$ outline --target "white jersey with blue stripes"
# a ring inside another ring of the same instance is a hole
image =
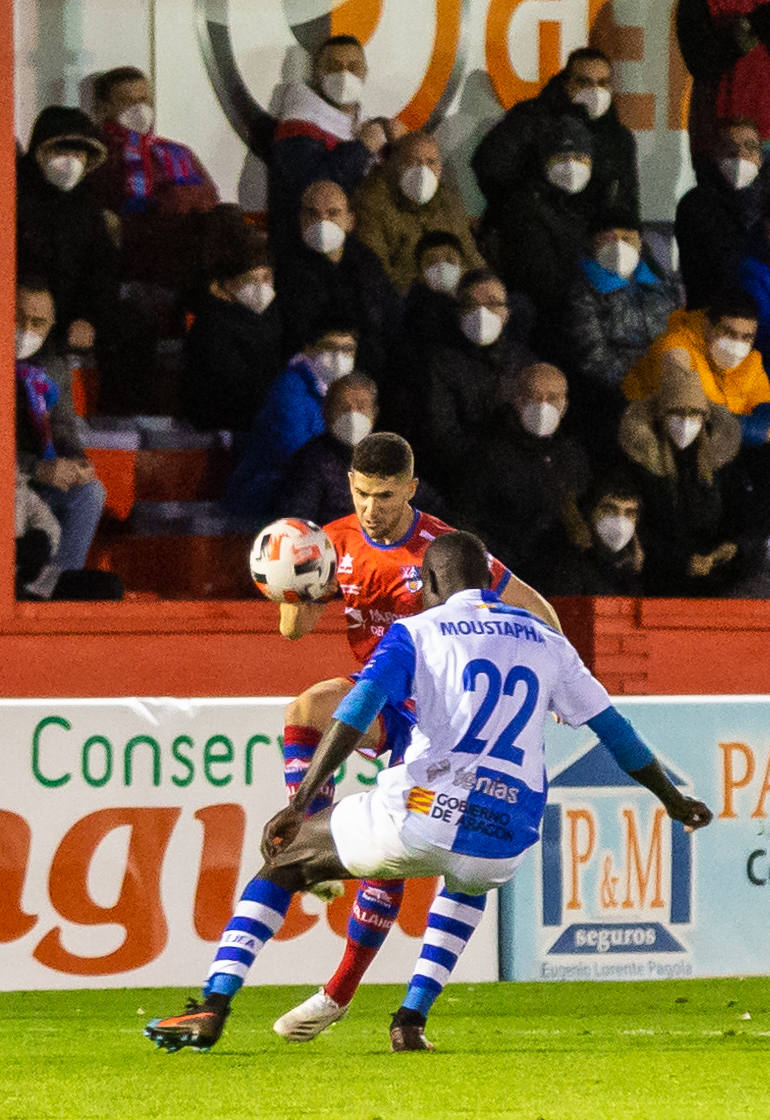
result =
[[[568,640],[529,612],[506,605],[491,591],[465,590],[417,616],[394,623],[362,671],[360,679],[373,681],[395,703],[413,696],[418,720],[402,764],[379,773],[378,790],[392,812],[399,814],[430,843],[468,855],[507,859],[537,841],[547,790],[544,754],[544,724],[550,710],[571,726],[579,726],[611,705],[607,691],[589,672]]]

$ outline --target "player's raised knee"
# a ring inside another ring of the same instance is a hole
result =
[[[352,689],[352,682],[347,678],[340,677],[319,682],[304,691],[288,705],[286,713],[286,724],[315,727],[322,731],[328,725],[339,702]]]

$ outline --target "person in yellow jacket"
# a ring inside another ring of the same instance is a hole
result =
[[[707,309],[694,311],[679,310],[672,313],[666,329],[655,341],[639,362],[630,370],[622,384],[623,393],[629,401],[641,399],[658,391],[663,370],[673,366],[698,372],[705,395],[713,402],[724,406],[741,420],[743,443],[754,446],[768,442],[770,430],[770,383],[759,352],[753,348],[758,322],[758,311],[753,298],[739,290],[714,299]]]

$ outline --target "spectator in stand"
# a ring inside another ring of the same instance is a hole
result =
[[[314,54],[311,81],[290,83],[283,91],[269,164],[269,215],[272,243],[279,258],[286,243],[294,238],[297,214],[302,194],[312,182],[323,180],[337,183],[348,196],[352,195],[383,148],[403,135],[405,129],[399,120],[378,119],[362,121],[361,99],[368,70],[363,46],[354,36],[338,35],[326,39]]]
[[[770,386],[759,352],[753,348],[757,332],[758,314],[756,302],[745,291],[729,291],[716,298],[703,311],[676,311],[671,316],[665,333],[656,340],[642,359],[626,376],[621,387],[627,400],[636,400],[657,392],[666,365],[676,365],[686,372],[693,370],[698,374],[706,395],[712,402],[723,405],[740,420],[744,444],[756,447],[767,442],[770,429]]]
[[[172,289],[185,290],[197,264],[198,215],[213,208],[218,202],[218,190],[197,156],[184,144],[159,137],[154,131],[155,115],[151,85],[142,70],[127,65],[101,74],[94,80],[94,94],[101,135],[109,153],[107,161],[93,184],[103,204],[121,218],[121,272],[124,280],[140,281]]]
[[[20,279],[17,289],[15,351],[17,467],[31,480],[35,488],[56,516],[61,526],[61,534],[53,560],[57,572],[83,569],[105,502],[105,490],[87,459],[78,434],[72,399],[70,366],[55,354],[49,339],[55,324],[55,310],[53,296],[45,281],[29,277]],[[53,592],[53,579],[45,597]]]
[[[640,223],[630,215],[614,210],[594,221],[588,252],[580,261],[580,277],[565,295],[563,359],[568,366],[573,395],[584,429],[601,437],[604,444],[614,445],[618,421],[625,402],[620,386],[625,376],[665,329],[670,315],[678,307],[674,285],[655,273],[644,258]]]
[[[756,301],[758,317],[758,327],[754,344],[761,356],[765,371],[770,367],[770,197],[763,200],[760,220],[758,221],[744,256],[739,267],[738,276],[743,289]]]
[[[330,385],[322,406],[325,430],[311,439],[292,455],[287,464],[275,501],[275,515],[300,517],[322,525],[353,512],[349,478],[353,449],[373,428],[377,418],[377,387],[371,379],[361,374],[353,373],[341,377]]]
[[[376,380],[382,391],[393,355],[400,340],[401,305],[378,257],[352,234],[355,220],[342,187],[330,181],[318,181],[308,186],[302,196],[299,220],[302,237],[302,246],[275,259],[278,300],[287,332],[286,345],[291,353],[304,343],[304,325],[331,316],[356,321],[360,331],[359,362],[362,369]]]
[[[478,454],[464,463],[466,507],[491,551],[525,580],[539,578],[542,583],[559,559],[558,547],[566,530],[585,540],[588,530],[578,513],[577,504],[591,482],[587,457],[579,443],[561,428],[568,405],[567,379],[558,368],[539,361],[524,368],[515,378],[500,382],[498,408],[488,419]]]
[[[315,436],[322,434],[326,428],[323,412],[324,398],[333,382],[353,371],[356,363],[358,332],[349,320],[327,318],[309,330],[305,344],[269,389],[263,407],[256,416],[245,443],[244,453],[228,485],[224,500],[227,509],[255,529],[267,521],[274,507],[276,491],[289,458]]]
[[[760,207],[765,177],[761,174],[762,154],[758,128],[748,118],[719,121],[713,148],[701,161],[697,185],[684,195],[677,205],[675,228],[682,278],[687,294],[687,309],[701,309],[730,284],[737,283],[739,263],[746,250],[747,236],[760,219]]]
[[[461,242],[453,233],[442,230],[431,230],[421,236],[415,247],[416,278],[409,289],[404,306],[404,330],[411,351],[419,350],[421,354],[429,353],[436,345],[441,344],[454,323],[455,296],[459,282],[466,270]]]
[[[438,144],[432,136],[420,131],[407,134],[394,144],[385,163],[373,169],[353,197],[357,237],[379,256],[397,292],[404,296],[419,275],[415,252],[417,244],[426,232],[439,230],[452,232],[460,243],[465,268],[481,267],[484,263],[476,245],[468,216],[457,192],[442,180],[443,166]]]
[[[577,121],[589,130],[594,168],[588,191],[593,212],[620,206],[638,219],[639,213],[639,193],[636,145],[633,133],[620,122],[612,95],[612,70],[610,61],[603,52],[588,47],[571,52],[564,69],[554,76],[537,96],[515,104],[482,140],[472,158],[472,167],[487,204],[486,222],[493,230],[499,226],[502,214],[506,212],[510,195],[540,178],[540,141],[543,134],[566,120]]]
[[[643,595],[644,552],[638,534],[641,509],[640,489],[621,472],[611,472],[592,487],[580,505],[590,535],[578,544],[565,532],[556,553],[556,563],[541,582],[545,594],[568,596],[622,596],[637,597]]]
[[[690,141],[693,163],[699,178],[704,157],[708,159],[718,119],[733,117],[748,118],[756,122],[762,142],[770,140],[770,60],[770,4],[765,0],[679,0],[676,13],[678,43],[686,65],[694,79],[689,119]]]
[[[109,235],[104,213],[89,189],[90,178],[107,157],[106,149],[89,117],[78,109],[50,105],[38,115],[31,134],[28,152],[18,160],[17,246],[19,273],[45,276],[54,300],[57,323],[51,340],[60,354],[97,348],[101,359],[110,351],[110,332],[115,322],[118,293],[117,250]]]
[[[503,383],[512,379],[533,358],[527,342],[532,320],[531,307],[517,296],[509,297],[501,280],[487,268],[466,272],[459,284],[456,297],[454,323],[444,345],[433,352],[427,368],[427,385],[424,374],[415,380],[414,408],[421,421],[414,431],[421,470],[438,490],[450,498],[448,504],[456,506],[458,494],[464,491],[469,464],[479,460],[489,436],[489,427]]]
[[[646,556],[645,579],[647,594],[665,596],[722,594],[762,561],[763,546],[748,516],[747,495],[742,491],[733,465],[740,448],[741,436],[739,421],[725,407],[709,400],[696,372],[671,363],[665,368],[656,392],[629,405],[623,415],[618,439],[640,489],[646,515],[640,539]]]
[[[588,232],[590,213],[586,191],[592,172],[592,141],[588,128],[575,117],[565,117],[551,125],[544,122],[535,143],[538,160],[537,171],[529,180],[512,189],[496,209],[496,242],[500,274],[509,291],[519,291],[530,297],[537,311],[536,349],[545,354],[552,353],[554,335],[563,315],[563,293],[578,278],[580,258]]]
[[[204,248],[207,290],[201,301],[186,340],[186,370],[183,388],[183,413],[198,429],[229,429],[237,433],[248,432],[269,388],[281,371],[283,354],[283,329],[275,294],[272,264],[264,238],[254,227],[246,225],[241,211],[236,206],[220,206],[209,213]]]

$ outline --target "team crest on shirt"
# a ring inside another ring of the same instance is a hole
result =
[[[401,567],[401,573],[402,579],[406,587],[410,592],[416,593],[423,589],[423,582],[421,578],[421,569],[416,566],[410,565]]]

